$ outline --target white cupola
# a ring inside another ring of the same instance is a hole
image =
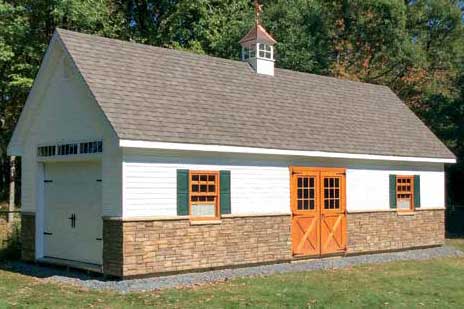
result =
[[[256,21],[253,27],[240,41],[242,48],[242,61],[248,61],[250,64],[258,74],[274,75],[274,64],[275,60],[274,53],[274,46],[276,42],[272,36],[268,33],[260,23],[259,16],[262,11],[262,6],[255,0],[255,5]]]

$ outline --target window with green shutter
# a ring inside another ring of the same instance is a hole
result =
[[[420,176],[418,175],[413,176],[409,175],[390,175],[390,208],[396,209],[400,212],[409,212],[414,211],[414,209],[420,207]]]
[[[208,220],[220,218],[220,214],[231,214],[231,208],[230,171],[223,170],[221,171],[205,171],[185,170],[179,169],[177,172],[177,215],[189,215],[192,220]]]

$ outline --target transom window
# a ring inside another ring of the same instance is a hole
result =
[[[39,146],[37,149],[37,155],[40,157],[65,156],[71,155],[84,154],[101,153],[103,150],[103,141],[90,141],[92,142],[71,143],[67,144],[49,145]]]
[[[339,209],[340,207],[340,179],[337,177],[324,177],[324,209]]]
[[[218,201],[219,191],[219,172],[215,171],[190,171],[190,214],[192,218],[199,219],[210,219],[219,217],[219,205]]]
[[[397,207],[398,211],[406,211],[414,209],[413,199],[414,177],[412,176],[396,176],[396,189]]]
[[[297,207],[298,210],[314,210],[315,206],[315,177],[298,177],[297,190],[298,190],[297,195],[298,193],[297,200],[298,198]]]

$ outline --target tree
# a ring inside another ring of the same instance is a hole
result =
[[[277,67],[390,86],[458,156],[460,164],[449,168],[449,195],[455,203],[464,203],[464,198],[458,185],[464,181],[463,163],[464,157],[463,118],[464,84],[464,1],[454,0],[261,0],[264,5],[263,24],[277,40]],[[24,104],[46,48],[55,27],[171,48],[182,49],[232,59],[239,59],[240,53],[239,41],[254,23],[252,0],[38,0],[0,0],[0,199],[5,199],[9,180],[9,161],[6,155],[6,148],[21,109]]]
[[[1,0],[0,5],[0,139],[0,200],[6,199],[10,175],[10,162],[7,156],[6,149],[13,130],[39,67],[42,58],[55,27],[63,27],[67,29],[116,37],[122,33],[124,21],[120,14],[115,11],[111,1],[103,0],[88,1],[84,0],[28,0],[6,1]]]

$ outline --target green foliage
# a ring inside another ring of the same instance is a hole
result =
[[[464,204],[464,196],[458,188],[464,177],[462,120],[464,61],[463,1],[454,0],[264,0],[263,24],[277,40],[277,67],[386,85],[392,88],[460,158],[461,164],[450,168],[450,197],[454,203]],[[6,146],[37,71],[41,60],[55,27],[117,38],[233,59],[239,59],[240,49],[238,42],[246,33],[254,22],[252,0],[0,0],[0,199],[5,196],[8,179],[8,161],[6,157]]]
[[[8,233],[5,235],[0,235],[0,261],[9,260],[15,260],[19,259],[21,254],[20,233],[20,224],[18,221],[13,223],[9,230],[4,229],[0,230],[0,233]],[[2,222],[0,224],[6,224]]]

